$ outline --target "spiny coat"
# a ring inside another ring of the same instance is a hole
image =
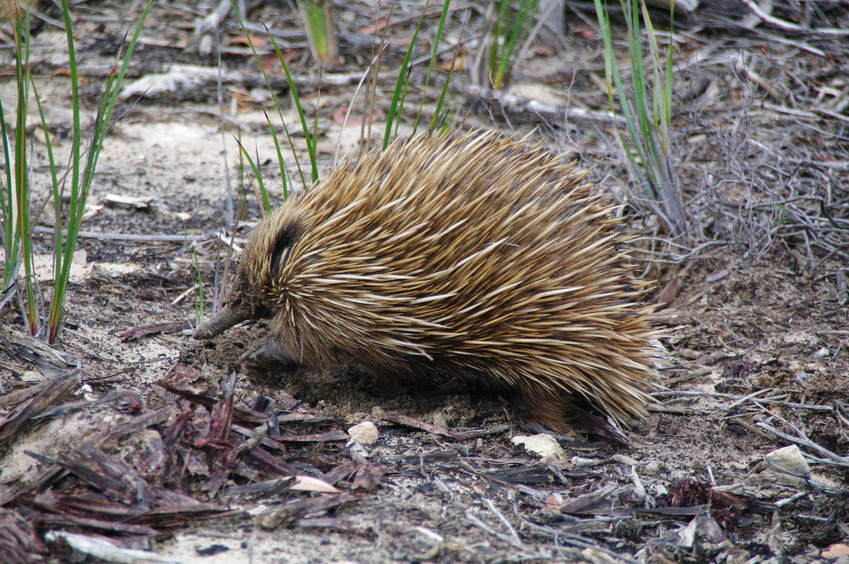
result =
[[[613,207],[592,191],[585,174],[539,146],[490,132],[460,135],[415,137],[337,168],[299,199],[290,200],[264,218],[250,237],[224,309],[195,334],[206,339],[245,319],[270,318],[272,345],[295,363],[319,369],[351,363],[381,374],[428,373],[429,368],[453,372],[516,391],[533,417],[550,428],[562,431],[574,414],[574,394],[619,422],[644,415],[642,383],[653,377],[651,308],[640,304],[647,287],[633,276]]]

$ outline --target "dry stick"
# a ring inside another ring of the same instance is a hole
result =
[[[745,402],[750,400],[755,397],[764,393],[771,390],[773,388],[766,388],[759,390],[745,396],[725,407],[726,410],[730,410]]]
[[[459,467],[473,475],[478,477],[488,482],[492,482],[500,486],[513,489],[534,499],[543,500],[546,495],[541,491],[520,483],[508,483],[497,479],[475,468],[465,460],[461,459],[458,464]],[[490,458],[485,461],[494,462]]]
[[[208,32],[214,30],[217,35],[219,26],[231,11],[231,0],[220,0],[217,6],[205,17],[197,21],[194,33],[195,37],[200,37]]]
[[[761,76],[743,62],[742,56],[736,56],[732,58],[732,68],[737,72],[741,74],[762,88],[772,98],[777,102],[782,103],[786,101],[786,97],[781,94],[777,89],[770,84],[770,82]]]
[[[819,57],[826,58],[826,53],[820,49],[809,45],[802,41],[795,41],[779,36],[767,33],[763,33],[762,36],[771,41],[788,45],[808,52]]]
[[[714,397],[718,398],[739,400],[742,397],[737,395],[714,392],[680,391],[669,390],[649,393],[651,397],[670,396],[695,397]],[[751,401],[758,403],[762,403],[800,409],[809,409],[815,411],[834,411],[833,406],[828,406],[812,404],[803,404],[770,399],[755,399]]]
[[[79,231],[78,236],[84,238],[91,238],[105,240],[134,241],[139,242],[175,242],[198,241],[204,241],[212,238],[207,235],[141,235],[101,232]],[[55,229],[48,227],[37,226],[32,230],[37,233],[53,233]]]
[[[485,31],[484,35],[479,45],[480,48],[476,50],[474,58],[470,66],[471,81],[473,87],[482,87],[482,80],[485,76],[484,65],[485,67],[484,55],[491,42],[491,34],[494,24],[495,2],[488,2],[487,10],[483,15],[483,21],[486,22]]]
[[[393,21],[387,21],[385,28],[395,27],[417,22],[421,19],[425,19],[434,18],[440,16],[442,8],[439,8],[423,14],[417,14]],[[479,6],[472,4],[463,4],[461,5],[448,7],[451,13],[468,9],[478,11],[480,14],[481,10]]]
[[[167,108],[157,109],[160,118],[163,114],[170,116],[182,116],[185,114],[197,114],[209,116],[227,124],[233,129],[238,129],[245,132],[253,131],[250,125],[241,123],[232,117],[226,115],[216,110],[204,107],[186,104],[178,108]],[[139,112],[148,115],[150,113],[140,109]],[[105,172],[100,173],[105,175]]]
[[[840,402],[838,402],[836,412],[838,419],[843,425],[849,426],[849,414],[846,409],[844,405]]]
[[[488,507],[498,518],[505,526],[508,530],[512,539],[513,539],[517,546],[523,547],[523,544],[515,530],[508,520],[506,518],[498,509],[492,501],[488,498],[484,498],[484,501]]]
[[[69,366],[73,364],[70,360],[63,357],[62,352],[52,347],[46,343],[27,334],[21,334],[14,332],[3,334],[3,339],[10,343],[13,343],[40,356],[50,363],[57,367],[62,367]]]
[[[195,290],[195,286],[193,285],[183,292],[173,300],[172,299],[171,305],[174,306],[180,303],[181,301]]]
[[[360,149],[358,157],[362,157],[371,148],[372,138],[372,120],[367,118],[373,115],[376,107],[376,96],[378,82],[380,81],[380,73],[372,73],[371,76],[370,86],[363,97],[363,114],[364,118],[361,122],[360,127]],[[377,36],[377,40],[381,43],[372,42],[372,53],[376,50],[374,66],[379,68],[382,63],[382,58],[384,54],[387,44],[389,44],[385,30],[381,30],[385,32]],[[394,7],[390,7],[387,17],[387,22],[390,22],[393,15]],[[381,1],[378,0],[377,11],[379,13],[381,9]],[[399,72],[403,72],[402,68]]]
[[[577,120],[596,121],[605,123],[624,124],[624,118],[611,112],[589,110],[564,106],[553,106],[536,101],[478,86],[470,85],[460,89],[470,96],[496,102],[507,112],[520,114],[525,113],[539,116],[548,120],[552,120],[565,118]]]
[[[216,232],[213,238],[221,241],[226,246],[231,249],[236,254],[240,253],[243,248],[236,244],[235,230],[228,238],[225,232],[220,231]],[[247,241],[243,239],[239,239],[239,242],[243,244]]]
[[[348,73],[325,73],[320,76],[304,75],[292,75],[293,80],[299,87],[308,88],[314,88],[336,86],[346,86],[358,82],[362,75],[361,71]],[[203,85],[214,83],[218,81],[218,72],[215,68],[190,65],[172,64],[166,67],[161,74],[178,72]],[[221,82],[228,85],[232,84],[243,85],[247,87],[267,87],[267,82],[261,73],[255,72],[232,70],[227,71],[221,70]],[[108,77],[111,68],[104,65],[93,65],[81,68],[86,71],[85,76]],[[270,83],[272,88],[287,89],[289,85],[287,77],[271,76]],[[378,74],[379,80],[388,80],[397,76],[397,72],[387,71]],[[54,65],[50,65],[47,70],[59,68]]]
[[[161,423],[168,419],[170,408],[166,407],[154,411],[150,411],[127,422],[107,429],[95,435],[92,440],[95,445],[99,446],[109,440],[113,440],[149,426]],[[51,464],[29,482],[28,487],[15,494],[15,499],[30,492],[38,492],[55,478],[65,471],[56,464]]]
[[[160,558],[146,550],[125,548],[104,537],[97,537],[79,533],[55,530],[51,530],[45,534],[45,538],[48,542],[52,543],[60,540],[74,551],[84,555],[90,555],[99,560],[113,562],[176,562],[173,560],[155,560],[154,557]]]
[[[776,105],[768,102],[764,102],[763,107],[770,110],[789,115],[811,119],[820,119],[819,113],[844,122],[849,123],[849,117],[829,110],[816,109],[813,111],[808,111]]]
[[[849,36],[849,30],[837,28],[806,28],[779,18],[770,15],[763,11],[756,3],[751,0],[742,0],[752,11],[757,16],[768,23],[787,30],[803,33],[808,33],[824,35],[843,36]]]
[[[849,467],[849,457],[840,456],[809,439],[805,433],[791,424],[785,421],[785,422],[796,434],[796,436],[789,435],[773,427],[768,422],[759,422],[755,425],[783,439],[811,449],[826,457],[829,460],[821,462],[835,465]]]
[[[519,50],[514,62],[514,68],[518,67],[521,62],[526,60],[532,44],[541,30],[541,28],[557,16],[554,13],[557,8],[563,9],[563,5],[558,5],[558,2],[551,2],[545,13],[540,13],[536,23],[529,32],[527,37]],[[561,38],[561,46],[564,41]],[[542,8],[542,3],[538,5]],[[561,13],[561,22],[563,17]]]
[[[640,260],[663,264],[681,264],[695,258],[706,258],[711,255],[700,255],[699,253],[704,250],[711,247],[726,247],[731,242],[724,240],[710,241],[701,244],[683,254],[672,254],[672,252],[656,251],[634,247],[633,252],[635,256],[639,256]],[[668,239],[653,237],[638,237],[633,241],[646,240],[656,240],[669,246],[679,246],[688,249],[685,246],[679,245]]]
[[[476,37],[468,39],[457,44],[447,45],[438,50],[435,54],[437,58],[451,51],[463,46],[467,46],[470,50],[477,46],[484,36],[483,34]],[[410,67],[418,66],[426,62],[429,62],[432,57],[431,52],[416,59],[411,60]]]
[[[774,396],[769,398],[747,398],[747,401],[751,402],[758,410],[767,416],[781,419],[783,422],[787,423],[786,421],[780,418],[780,416],[773,414],[764,404],[771,400],[775,401],[778,396]],[[729,414],[720,418],[723,420],[737,419],[740,414]],[[730,407],[725,409],[730,410]]]
[[[523,549],[524,545],[519,542],[517,543],[514,539],[507,535],[505,535],[496,531],[485,523],[471,512],[471,510],[467,510],[465,515],[468,520],[489,534],[512,546],[517,549]]]
[[[227,155],[227,146],[225,134],[222,127],[221,136],[226,193],[225,206],[226,215],[225,216],[227,229],[232,229],[235,221],[235,215],[233,197],[233,190],[229,172],[229,167]],[[217,98],[219,113],[223,115],[224,111],[221,56],[220,33],[219,19],[216,17],[213,22],[215,46],[217,61],[216,84]],[[224,4],[226,0],[222,0],[219,9]]]
[[[388,43],[384,42],[380,48],[378,53],[372,60],[366,71],[363,73],[361,78],[356,87],[346,111],[337,139],[336,148],[333,160],[335,166],[338,162],[341,145],[342,134],[347,126],[352,109],[355,101],[365,80],[376,67],[377,62],[381,57]],[[364,115],[362,120],[371,120],[372,115]]]
[[[46,23],[55,27],[64,32],[65,30],[64,22],[50,17],[45,14],[34,9],[31,6],[28,10],[32,16]]]

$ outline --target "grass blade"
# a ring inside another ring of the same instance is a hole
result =
[[[3,218],[2,232],[4,252],[3,283],[0,293],[4,292],[8,289],[16,274],[19,252],[19,240],[17,236],[16,199],[12,176],[12,172],[14,167],[6,124],[4,108],[0,99],[0,133],[2,140],[5,177],[5,182],[0,191],[0,212]]]
[[[250,154],[245,148],[239,139],[236,139],[237,144],[241,154],[247,161],[257,181],[258,187],[258,202],[265,213],[271,210],[272,206],[265,187],[261,170],[258,165],[259,160],[258,155],[256,160],[253,159]]]
[[[191,248],[194,266],[196,275],[196,279],[195,283],[196,287],[195,312],[195,327],[199,327],[201,324],[204,316],[205,304],[205,289],[202,272],[195,247],[192,244]]]
[[[417,41],[417,37],[420,30],[424,16],[423,12],[417,24],[401,64],[387,115],[387,120],[384,135],[382,148],[386,149],[390,143],[393,137],[393,128],[397,134],[397,124],[400,120],[400,117],[407,91],[409,76],[412,67],[410,61]]]
[[[625,17],[631,81],[629,90],[625,85],[615,59],[609,15],[603,0],[594,0],[604,47],[608,101],[615,111],[617,98],[626,126],[627,136],[619,132],[618,138],[631,170],[642,184],[647,197],[660,203],[663,209],[656,208],[664,223],[673,234],[687,234],[686,216],[678,194],[672,166],[669,157],[670,145],[672,58],[672,45],[667,52],[664,77],[660,72],[660,53],[648,10],[643,0],[620,0]],[[642,46],[642,20],[645,24],[649,41],[648,60]]]
[[[318,181],[319,175],[317,161],[317,132],[310,129],[301,101],[297,88],[287,63],[280,47],[273,35],[268,35],[271,41],[276,54],[284,71],[290,91],[290,94],[301,122],[302,127],[306,142],[308,154],[310,161],[311,182],[314,183]],[[294,144],[288,131],[285,127],[284,122],[284,129],[289,143],[294,152]],[[306,190],[308,187],[305,182],[304,187]],[[277,107],[281,107],[278,102]]]
[[[298,91],[287,62],[279,44],[271,33],[266,30],[282,69],[284,70],[292,100],[301,123],[310,162],[311,182],[307,182],[299,161],[295,158],[295,162],[304,190],[308,189],[309,185],[316,182],[319,177],[317,161],[317,131],[312,131],[309,126],[303,109]],[[252,37],[238,9],[233,7],[239,21],[242,31],[265,82],[267,89],[278,112],[290,149],[296,154],[295,146],[282,114],[282,106],[274,88],[272,87],[270,78],[255,47]],[[288,198],[287,176],[278,139],[275,131],[266,113],[266,119],[278,153],[278,161],[284,184],[284,199]]]
[[[58,336],[70,274],[70,269],[87,199],[98,161],[124,79],[143,26],[153,2],[149,0],[145,3],[125,52],[115,73],[107,80],[95,121],[94,131],[88,149],[85,165],[82,170],[79,79],[73,31],[68,0],[62,0],[62,13],[67,39],[73,115],[70,198],[68,209],[67,231],[61,253],[55,249],[57,270],[54,279],[54,287],[48,323],[48,342],[53,343]]]
[[[489,63],[490,81],[493,89],[500,90],[504,88],[510,75],[513,56],[516,47],[525,32],[526,22],[535,15],[538,10],[538,0],[519,0],[519,5],[517,11],[512,9],[510,0],[500,0],[490,42]]]
[[[61,201],[62,203],[62,193],[58,175],[58,168],[55,159],[52,140],[41,97],[38,92],[36,83],[32,79],[31,84],[33,91],[33,96],[37,104],[48,157],[50,178],[51,180],[51,198],[53,203],[54,213],[54,231],[53,235],[54,251],[54,259],[53,272],[54,278],[59,269],[58,259],[63,255],[63,250],[64,240],[62,236],[63,231]]]
[[[338,49],[330,0],[298,0],[299,11],[302,19],[313,55],[324,65],[334,66],[338,64]]]
[[[424,83],[422,89],[423,95],[412,129],[413,136],[417,131],[424,100],[424,95],[429,87],[434,67],[436,63],[444,32],[445,25],[450,8],[451,0],[444,0],[440,14],[439,20],[432,44],[431,54],[429,60]],[[447,88],[443,87],[438,103],[437,110],[434,115],[438,115],[444,101],[444,97],[447,92]],[[453,69],[453,63],[448,75],[446,83],[450,82]],[[433,128],[433,118],[430,126],[431,132]]]
[[[29,331],[33,336],[39,332],[39,322],[36,304],[35,283],[30,217],[30,191],[27,158],[27,122],[30,75],[29,64],[30,53],[29,12],[15,18],[16,74],[18,100],[16,116],[14,171],[16,225],[14,237],[19,241],[19,248],[24,266],[25,314]]]
[[[270,118],[264,110],[267,125],[272,137],[278,162],[278,167],[281,175],[282,193],[283,202],[289,199],[289,180],[280,142],[275,129],[271,123]]]

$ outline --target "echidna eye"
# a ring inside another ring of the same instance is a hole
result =
[[[289,223],[280,229],[276,235],[271,257],[271,272],[275,274],[283,263],[285,258],[296,239],[299,231],[297,223]]]

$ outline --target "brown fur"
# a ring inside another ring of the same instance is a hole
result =
[[[566,428],[574,394],[619,422],[644,415],[642,384],[655,375],[651,359],[651,309],[640,304],[646,285],[634,278],[612,206],[592,192],[586,176],[539,146],[489,133],[409,139],[339,167],[297,201],[290,200],[264,218],[250,237],[223,314],[198,330],[198,337],[208,338],[243,319],[269,317],[274,345],[297,363],[320,369],[351,362],[380,373],[418,373],[431,365],[515,390],[533,417],[555,431]]]

